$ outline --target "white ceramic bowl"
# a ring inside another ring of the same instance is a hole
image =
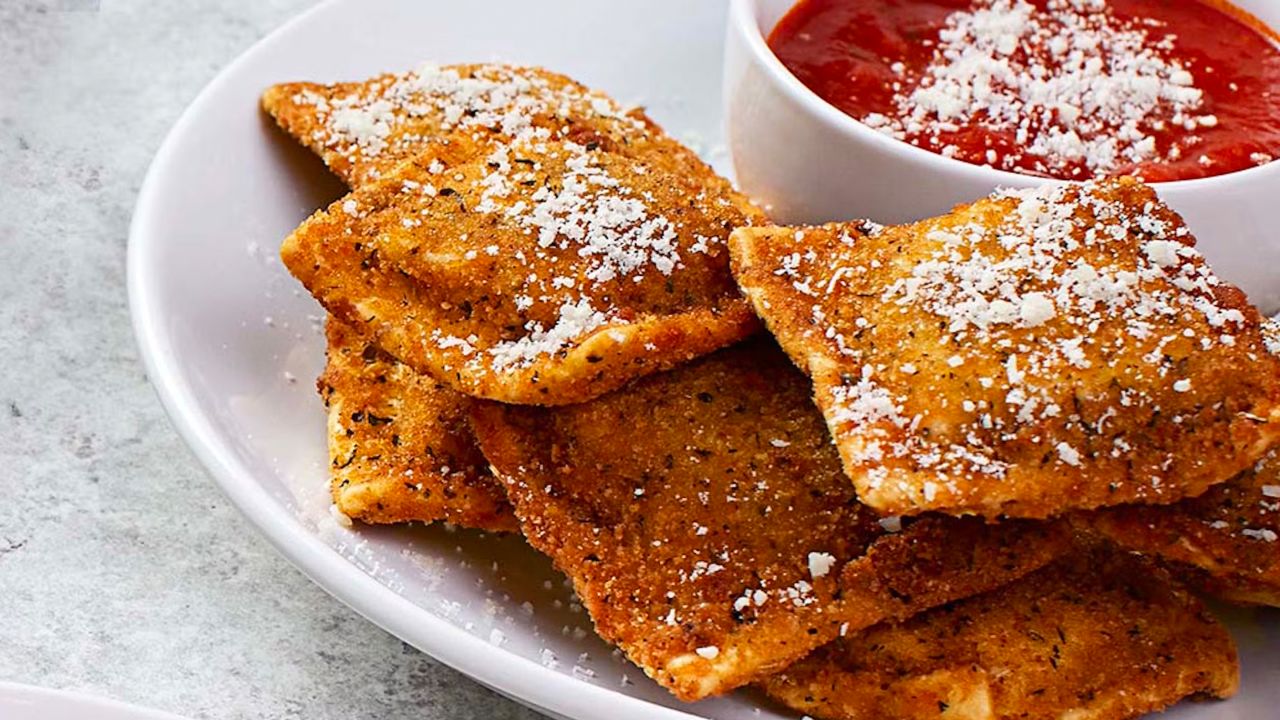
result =
[[[724,91],[727,138],[738,182],[747,193],[767,206],[773,218],[782,223],[814,223],[867,217],[885,223],[905,222],[943,213],[955,205],[982,197],[998,187],[1029,187],[1053,181],[988,168],[950,159],[877,132],[824,101],[792,75],[768,47],[765,37],[797,0],[732,0],[726,44]],[[1265,313],[1280,312],[1280,166],[1280,162],[1213,178],[1157,184],[1158,193],[1186,219],[1216,272],[1242,288]],[[1272,27],[1280,27],[1280,3],[1275,0],[1238,0],[1237,5]]]

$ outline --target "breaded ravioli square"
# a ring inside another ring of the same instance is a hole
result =
[[[426,62],[410,72],[383,75],[360,82],[325,84],[309,82],[283,83],[266,89],[261,105],[286,132],[321,156],[327,165],[353,188],[387,176],[397,165],[421,153],[427,143],[449,137],[460,138],[490,150],[522,140],[561,140],[596,145],[610,151],[700,173],[706,168],[692,152],[669,137],[639,109],[626,109],[603,93],[588,88],[567,77],[541,68],[494,64],[438,65]]]
[[[482,156],[469,155],[456,144],[439,145],[408,161],[377,183],[363,187],[310,218],[285,241],[281,254],[288,268],[335,316],[372,335],[377,344],[416,370],[434,375],[464,394],[512,403],[557,405],[590,399],[643,375],[673,366],[751,335],[758,322],[730,276],[726,239],[732,230],[762,219],[758,211],[716,176],[677,175],[627,157],[574,143],[546,141],[500,148]]]
[[[931,610],[899,624],[888,623],[841,638],[761,684],[769,695],[798,711],[830,720],[1124,720],[1167,707],[1189,696],[1229,697],[1238,687],[1238,659],[1232,639],[1197,600],[1140,559],[1098,552],[1071,556],[990,593]]]
[[[1240,291],[1212,275],[1185,224],[1148,187],[1130,178],[1079,185],[1001,192],[940,217],[905,226],[880,227],[865,222],[806,228],[744,229],[730,240],[736,278],[785,350],[814,381],[815,395],[862,501],[886,514],[937,512],[1042,518],[1077,509],[1132,503],[1167,504],[1202,493],[1247,468],[1280,439],[1280,363],[1265,351],[1259,316]]]
[[[516,522],[501,486],[496,483],[470,432],[467,417],[470,400],[397,362],[356,331],[331,318],[326,329],[328,345],[326,367],[317,384],[328,411],[329,450],[334,504],[342,514],[370,524],[445,520],[464,527],[503,531],[516,530]]]
[[[726,349],[669,372],[654,375],[588,403],[552,409],[477,403],[472,415],[477,437],[513,504],[528,541],[568,575],[602,638],[619,646],[645,672],[685,701],[722,693],[788,665],[839,634],[992,588],[1045,564],[1066,548],[1065,534],[1056,526],[1022,522],[989,526],[978,520],[930,517],[904,523],[880,517],[857,502],[809,394],[809,385],[770,340],[758,339]]]
[[[1272,452],[1253,468],[1197,497],[1168,506],[1125,506],[1083,515],[1084,523],[1123,548],[1163,560],[1182,579],[1201,591],[1236,603],[1280,606],[1280,452]]]

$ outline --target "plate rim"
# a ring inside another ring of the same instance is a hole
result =
[[[235,458],[227,442],[218,434],[185,379],[164,324],[166,312],[157,301],[153,248],[164,239],[152,228],[157,207],[163,203],[164,193],[160,178],[166,175],[194,119],[213,103],[220,90],[233,81],[239,68],[319,15],[351,0],[324,0],[288,19],[223,66],[189,103],[166,134],[148,166],[132,212],[126,250],[126,282],[129,311],[134,337],[147,377],[171,423],[206,472],[253,528],[310,581],[381,629],[488,688],[533,709],[566,717],[596,718],[605,706],[620,720],[695,720],[703,716],[660,705],[597,684],[581,681],[485,641],[407,599],[377,581],[319,539],[257,483],[251,470]]]
[[[126,713],[140,720],[186,720],[185,717],[167,712],[81,691],[47,687],[0,680],[0,710],[7,701],[34,701],[41,704],[34,709],[40,710],[51,702],[77,705],[73,710],[84,711],[113,711],[117,713]]]

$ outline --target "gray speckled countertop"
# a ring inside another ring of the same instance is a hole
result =
[[[222,66],[311,0],[157,0],[150,3],[108,0],[0,1],[0,680],[85,691],[198,718],[537,718],[401,643],[336,602],[291,567],[232,508],[171,429],[139,363],[129,320],[125,288],[125,246],[134,199],[151,156],[182,109]]]

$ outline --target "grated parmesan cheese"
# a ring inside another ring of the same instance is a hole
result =
[[[836,562],[836,558],[831,554],[824,552],[810,552],[807,559],[808,567],[811,578],[815,579],[826,576],[830,571]]]
[[[915,77],[902,64],[895,64],[901,88],[894,98],[895,114],[872,113],[860,119],[872,128],[953,157],[961,150],[951,142],[964,127],[979,126],[1009,140],[999,153],[990,147],[969,160],[1007,170],[1029,169],[1040,174],[1068,178],[1110,175],[1136,164],[1175,160],[1198,141],[1194,130],[1219,126],[1219,117],[1199,112],[1205,99],[1193,73],[1173,57],[1173,37],[1160,34],[1159,20],[1118,18],[1104,0],[1049,0],[1043,10],[1026,0],[978,0],[971,9],[951,13],[940,32],[930,65]],[[1169,125],[1186,128],[1188,137],[1164,148],[1153,135]]]

